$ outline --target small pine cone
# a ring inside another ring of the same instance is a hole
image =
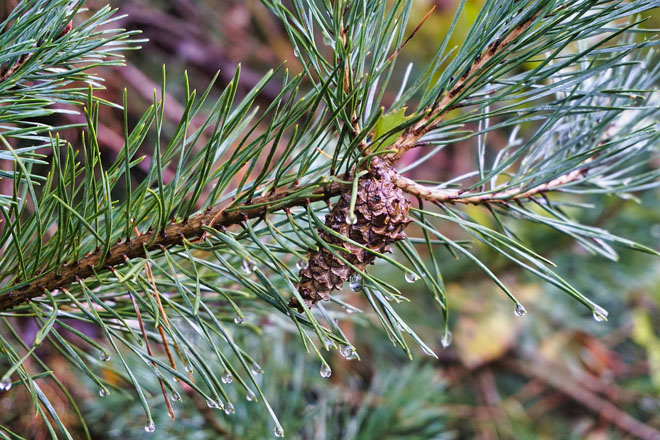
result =
[[[374,161],[369,172],[359,180],[354,214],[357,220],[353,225],[348,222],[351,197],[350,192],[342,194],[326,217],[325,223],[329,228],[354,241],[379,253],[391,252],[390,244],[405,237],[403,231],[410,221],[408,217],[410,203],[399,188],[392,181],[394,172],[381,161]],[[299,272],[300,282],[296,288],[309,307],[321,300],[328,300],[332,291],[342,288],[344,284],[355,271],[330,253],[324,247],[309,256],[309,264]],[[374,254],[321,229],[318,234],[327,242],[343,248],[348,252],[340,252],[343,258],[362,270],[376,259]],[[290,300],[291,306],[301,310],[301,306],[295,297]]]

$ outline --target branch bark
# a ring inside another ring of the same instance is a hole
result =
[[[569,374],[564,374],[557,370],[556,366],[544,364],[535,364],[515,363],[510,362],[506,364],[511,368],[531,377],[538,379],[549,385],[614,425],[619,429],[641,439],[656,440],[660,437],[660,431],[638,420],[624,412],[615,405],[596,394],[586,389],[579,383],[571,378]]]
[[[490,60],[506,48],[532,24],[537,15],[534,15],[516,27],[502,40],[497,40],[489,45],[486,51],[475,58],[473,62],[451,89],[446,92],[438,102],[434,104],[427,116],[411,127],[407,128],[391,148],[397,152],[388,155],[387,159],[390,164],[394,164],[410,149],[417,145],[422,136],[438,124],[444,115],[454,108],[451,104],[463,89],[467,88],[475,82],[477,76],[469,76],[486,66]]]
[[[83,279],[92,276],[97,268],[109,268],[124,264],[128,260],[145,257],[147,252],[166,247],[182,244],[184,239],[190,241],[201,237],[205,226],[224,227],[239,224],[247,219],[262,217],[270,211],[305,205],[313,200],[320,200],[329,198],[346,191],[342,184],[332,183],[313,191],[312,196],[291,197],[302,190],[298,188],[253,199],[250,204],[243,204],[232,209],[216,208],[197,215],[187,220],[170,225],[163,231],[148,232],[126,242],[119,243],[111,247],[104,259],[100,250],[72,264],[60,267],[58,271],[53,271],[41,276],[23,287],[0,296],[0,311],[7,310],[41,295],[46,291],[53,291],[73,283],[78,279]]]
[[[544,183],[525,190],[524,188],[512,188],[485,194],[474,194],[455,189],[439,189],[431,188],[421,185],[414,181],[403,176],[398,175],[395,181],[396,185],[404,191],[410,194],[435,203],[487,204],[490,203],[504,203],[508,201],[528,199],[536,195],[556,190],[561,187],[581,179],[587,171],[588,165],[593,159],[589,159],[584,163],[582,167]]]

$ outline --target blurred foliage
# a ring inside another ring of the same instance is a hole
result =
[[[284,340],[270,339],[268,348],[264,346],[266,359],[260,379],[264,392],[272,397],[273,407],[286,430],[286,437],[294,439],[440,439],[450,438],[447,428],[447,419],[443,406],[445,398],[443,382],[431,366],[403,361],[393,365],[386,362],[373,377],[362,377],[353,373],[338,378],[326,379],[319,375],[318,364],[310,361],[295,345]],[[183,395],[181,401],[176,402],[177,417],[175,421],[170,420],[163,404],[154,408],[158,438],[169,439],[187,438],[206,439],[222,438],[255,440],[272,437],[273,427],[263,416],[263,409],[253,401],[235,396],[234,413],[226,414],[221,409],[208,407],[204,401],[191,392]],[[136,439],[145,437],[140,415],[143,409],[137,404],[126,408],[125,397],[121,392],[111,394],[103,399],[89,398],[86,408],[94,438]],[[144,376],[147,387],[157,395],[159,384],[154,378]],[[262,340],[245,334],[253,343],[261,344]]]

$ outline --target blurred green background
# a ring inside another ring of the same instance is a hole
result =
[[[246,330],[238,336],[261,357],[263,386],[290,439],[442,439],[447,438],[590,439],[656,438],[660,425],[660,261],[647,255],[621,249],[618,263],[591,256],[569,238],[540,226],[519,222],[515,231],[538,252],[557,263],[557,272],[609,312],[609,322],[599,322],[565,294],[533,278],[486,248],[474,250],[522,300],[529,312],[523,317],[515,316],[512,304],[477,268],[463,259],[457,261],[447,252],[440,263],[449,292],[452,344],[443,349],[443,317],[421,283],[408,284],[376,266],[372,269],[403,291],[412,301],[396,308],[440,357],[438,361],[417,350],[412,361],[390,343],[364,299],[347,291],[344,298],[363,311],[341,327],[357,347],[361,361],[349,361],[334,353],[331,379],[320,378],[317,361],[305,353],[295,334],[282,333],[269,322],[260,323],[262,334]],[[110,3],[128,16],[121,19],[121,27],[141,29],[150,41],[138,52],[128,54],[128,66],[99,72],[106,80],[105,98],[120,103],[123,87],[128,87],[131,115],[136,119],[151,100],[165,63],[168,77],[166,117],[174,122],[182,112],[183,72],[187,69],[193,86],[202,90],[220,68],[220,86],[233,77],[236,64],[242,63],[242,81],[247,91],[265,71],[285,61],[293,74],[302,70],[277,20],[257,1],[115,0]],[[259,439],[272,437],[272,426],[264,406],[243,400],[232,415],[209,407],[189,392],[176,404],[177,420],[170,421],[155,378],[145,373],[142,379],[153,389],[158,439]],[[657,249],[660,241],[660,192],[652,190],[627,199],[601,197],[582,200],[593,207],[569,213],[581,221],[604,228]],[[127,439],[144,437],[142,409],[129,392],[116,392],[104,399],[73,385],[84,407],[94,439]],[[442,38],[457,7],[456,0],[416,0],[410,22],[414,26],[434,4],[435,12],[400,56],[400,76],[409,61],[423,67]],[[472,169],[475,147],[468,142],[443,151],[414,176],[454,176]],[[44,431],[24,406],[30,403],[0,395],[0,410],[18,432],[29,432],[34,439],[46,438]],[[121,113],[108,111],[101,119],[99,134],[106,157],[113,157],[123,145]],[[451,44],[458,45],[480,7],[480,1],[468,1]],[[505,145],[509,133],[491,133],[486,147],[495,151]],[[63,360],[57,374],[71,386],[80,381]],[[648,27],[660,26],[660,12],[648,21]],[[88,1],[91,10],[106,4],[101,0]],[[278,90],[266,89],[264,102]],[[5,0],[5,10],[16,2]],[[523,137],[532,127],[522,127]]]

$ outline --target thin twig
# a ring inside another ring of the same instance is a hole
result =
[[[152,286],[152,296],[155,300],[158,308],[160,316],[167,328],[171,330],[171,327],[166,313],[162,305],[162,302],[160,298],[160,293],[158,289],[152,272],[150,263],[147,261],[145,265],[145,272],[148,280]],[[166,335],[160,322],[156,322],[155,324],[160,333],[164,349],[169,360],[171,366],[175,371],[177,370],[175,362],[167,341]],[[182,354],[175,340],[173,340],[174,345],[178,355],[182,362],[185,362]]]
[[[396,151],[390,155],[387,159],[390,164],[397,162],[408,150],[416,145],[421,137],[437,125],[443,116],[453,108],[449,105],[464,88],[468,87],[475,81],[477,77],[471,74],[481,69],[494,57],[514,41],[529,27],[538,15],[534,15],[519,25],[508,34],[504,39],[495,41],[489,45],[485,52],[476,58],[468,69],[458,81],[454,85],[433,107],[427,116],[406,130],[390,148]]]
[[[621,430],[641,439],[648,440],[656,440],[660,438],[660,431],[642,422],[627,414],[610,402],[583,387],[579,382],[572,379],[569,375],[560,373],[555,366],[543,364],[536,365],[521,363],[506,363],[509,367],[526,375],[541,380],[593,412],[603,419],[611,423]]]
[[[437,5],[433,5],[429,11],[425,15],[420,22],[407,38],[392,54],[388,59],[388,61],[392,61],[401,51],[410,40],[416,35],[423,25],[431,15],[434,11]]]
[[[131,300],[136,316],[140,329],[142,335],[144,340],[148,355],[153,357],[153,353],[147,336],[145,327],[142,319],[140,310],[136,301],[132,293],[130,291],[128,294]],[[172,406],[165,388],[164,382],[160,376],[158,379],[164,399],[166,403],[170,417],[174,420],[175,416]],[[152,360],[152,364],[155,370],[158,371],[158,366],[156,362]],[[119,278],[119,274],[112,268],[113,273]]]
[[[511,200],[519,200],[528,199],[536,195],[555,190],[570,183],[580,180],[585,174],[592,159],[590,159],[584,162],[583,166],[540,185],[535,186],[529,189],[519,188],[514,188],[483,194],[473,194],[454,189],[440,189],[430,188],[398,174],[395,180],[396,185],[404,191],[412,195],[437,203],[485,204],[490,203],[504,203]]]
[[[6,80],[10,77],[33,56],[34,52],[30,52],[22,55],[19,58],[7,71],[0,76],[0,83]],[[73,22],[69,21],[54,40],[57,40],[69,33],[72,29]]]
[[[4,74],[0,75],[0,82],[6,81],[10,77],[22,66],[32,57],[33,53],[29,53],[21,56],[19,58]]]

